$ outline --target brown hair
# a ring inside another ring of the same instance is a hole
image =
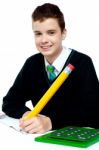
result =
[[[42,5],[37,7],[32,14],[32,17],[33,21],[38,21],[38,20],[42,22],[43,21],[46,19],[50,18],[54,18],[57,19],[59,25],[61,29],[62,32],[65,28],[65,23],[63,13],[62,13],[57,5],[49,3],[46,3]]]

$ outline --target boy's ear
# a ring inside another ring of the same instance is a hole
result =
[[[67,34],[67,30],[65,29],[64,28],[62,35],[62,39],[64,40],[65,39]]]

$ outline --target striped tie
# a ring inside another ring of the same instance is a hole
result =
[[[47,66],[48,76],[49,80],[52,82],[56,77],[54,70],[55,70],[55,67],[51,65],[49,65]]]

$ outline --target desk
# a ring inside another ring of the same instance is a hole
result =
[[[47,150],[86,150],[84,149],[86,148],[78,148],[74,147],[66,146],[51,144],[37,142],[33,139],[37,136],[39,136],[39,134],[25,134],[17,131],[12,128],[11,128],[6,124],[2,122],[2,119],[0,119],[0,146],[3,150],[11,150],[15,149],[20,150],[20,149],[27,150],[42,150],[40,149]],[[97,143],[93,145],[90,147],[85,149],[88,150],[99,150],[99,143]],[[11,118],[10,117],[6,119],[11,119],[12,124],[13,126],[13,119]],[[18,123],[18,120],[17,121]]]

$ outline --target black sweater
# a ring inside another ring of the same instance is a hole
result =
[[[78,52],[74,50],[72,50],[71,54],[65,64],[63,68],[69,63],[73,64],[75,66],[75,70],[71,73],[67,80],[66,80],[55,94],[43,109],[40,113],[47,116],[51,118],[52,124],[52,128],[55,129],[70,125],[80,126],[84,126],[99,128],[99,82],[97,78],[96,74],[92,61],[89,56],[86,55]],[[47,74],[45,69],[44,58],[40,53],[32,56],[27,59],[24,65],[16,78],[14,83],[3,100],[2,110],[9,116],[16,118],[20,118],[23,114],[24,113],[30,109],[25,106],[25,103],[29,100],[31,100],[33,104],[34,107],[40,99],[44,94],[50,86],[51,84],[48,79]]]

